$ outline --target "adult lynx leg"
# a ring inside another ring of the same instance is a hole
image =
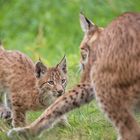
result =
[[[12,136],[15,131],[19,133],[20,134],[25,135],[28,133],[35,136],[36,135],[37,135],[45,129],[50,128],[54,121],[66,113],[75,108],[79,107],[83,104],[87,103],[94,99],[94,91],[93,86],[92,86],[89,84],[80,84],[82,85],[77,85],[74,89],[65,94],[56,100],[41,116],[34,122],[30,125],[26,127],[12,129],[12,130],[7,133],[9,134],[7,135]]]
[[[26,121],[25,116],[26,118],[25,113],[22,109],[21,111],[21,108],[14,108],[13,106],[12,115],[12,125],[13,127],[17,127],[21,126],[22,127],[26,125]]]
[[[1,104],[0,107],[0,118],[10,121],[8,120],[11,120],[11,102],[6,93],[3,93],[4,95],[3,99],[4,103],[5,104]]]
[[[12,104],[10,98],[7,93],[4,95],[4,103],[6,107],[8,107],[11,111],[12,109]]]
[[[103,110],[107,115],[116,128],[119,134],[119,136],[118,140],[140,140],[140,128],[138,124],[134,118],[131,112],[130,107],[127,100],[130,100],[126,97],[127,95],[127,93],[123,93],[126,91],[123,91],[120,89],[106,88],[105,86],[102,90],[101,86],[100,88],[96,88],[97,94],[96,92],[97,99],[101,105],[101,106]]]

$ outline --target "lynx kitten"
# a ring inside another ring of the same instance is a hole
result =
[[[67,82],[67,73],[66,60],[65,56],[55,67],[48,68],[40,61],[35,64],[33,63],[31,59],[22,53],[17,51],[8,51],[4,49],[1,44],[0,49],[0,90],[2,94],[6,96],[5,101],[5,103],[6,107],[10,109],[12,113],[12,123],[14,127],[25,126],[26,122],[25,116],[27,111],[32,110],[38,110],[46,108],[60,96],[64,94]],[[9,113],[4,110],[1,109],[1,117],[5,117],[9,116]],[[67,120],[65,116],[61,117],[61,122],[65,123]],[[9,103],[9,99],[10,101],[12,103]]]

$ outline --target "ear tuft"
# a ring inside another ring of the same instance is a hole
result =
[[[41,61],[40,59],[35,65],[35,69],[36,77],[39,78],[44,74],[46,73],[47,69],[47,68]]]
[[[86,32],[90,30],[90,28],[96,26],[93,22],[86,17],[84,15],[81,11],[80,13],[80,24],[83,31],[84,32]]]
[[[66,75],[67,71],[67,65],[66,56],[64,54],[64,56],[60,62],[59,65],[58,63],[56,67],[63,71]]]

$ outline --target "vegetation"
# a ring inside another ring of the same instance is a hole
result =
[[[35,61],[37,61],[39,57],[47,64],[50,66],[54,65],[62,58],[64,54],[67,56],[69,68],[69,84],[68,88],[71,88],[74,84],[78,82],[80,75],[78,71],[79,60],[80,60],[79,46],[83,36],[82,32],[79,25],[79,12],[82,11],[96,24],[104,27],[112,20],[117,16],[122,13],[128,11],[140,11],[140,0],[134,0],[133,1],[127,0],[72,0],[34,0],[0,0],[0,38],[4,43],[5,48],[13,50],[16,49],[21,51],[25,53],[31,57]],[[105,119],[104,115],[100,112],[98,107],[94,101],[89,104],[84,106],[69,113],[68,112],[70,127],[63,127],[58,125],[49,131],[45,132],[41,137],[34,139],[41,140],[72,140],[115,140],[116,138],[115,132],[110,123]],[[5,124],[2,120],[0,123],[0,129],[3,129],[0,133],[0,140],[8,140],[6,132],[10,127]],[[28,117],[29,123],[36,119],[42,112],[29,112]]]

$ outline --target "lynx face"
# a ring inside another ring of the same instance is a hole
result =
[[[81,59],[80,61],[82,66],[83,74],[82,72],[82,77],[81,81],[83,82],[84,81],[88,81],[89,83],[90,77],[90,73],[92,66],[95,61],[96,57],[95,52],[96,46],[96,42],[100,34],[103,30],[103,28],[102,27],[98,27],[92,22],[88,19],[81,13],[80,16],[80,21],[81,27],[84,33],[84,37],[80,45]]]
[[[84,37],[80,45],[81,57],[81,62],[83,66],[83,69],[85,69],[87,64],[88,66],[92,61],[96,61],[92,59],[91,58],[96,55],[93,55],[93,51],[95,47],[95,46],[92,45],[96,42],[96,41],[100,34],[103,30],[103,28],[102,27],[98,27],[92,22],[88,19],[82,14],[80,14],[80,21],[81,27],[84,33]]]
[[[63,94],[64,94],[67,83],[67,73],[66,62],[66,58],[64,57],[59,64],[56,65],[56,67],[48,68],[41,62],[37,62],[36,67],[36,71],[37,83],[37,87],[39,88],[41,96],[41,100],[43,100],[47,102],[47,105],[49,101],[51,105],[51,102]],[[48,100],[45,99],[49,98],[48,99]]]

